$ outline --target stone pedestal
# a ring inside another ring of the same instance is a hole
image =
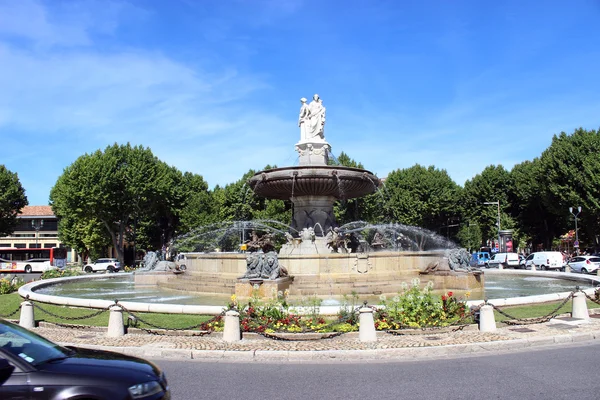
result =
[[[278,293],[289,289],[293,281],[293,277],[288,276],[286,277],[282,277],[275,280],[261,279],[239,279],[235,286],[235,295],[239,298],[245,298],[252,297],[255,295],[260,298],[271,299],[277,298]]]
[[[589,322],[589,314],[587,306],[585,293],[578,292],[573,295],[572,308],[572,318],[576,318],[585,320]]]
[[[489,305],[483,305],[480,310],[480,315],[479,330],[482,332],[493,332],[497,330],[495,319],[493,306]]]
[[[35,328],[35,322],[33,306],[32,302],[26,300],[21,303],[21,308],[19,324],[22,328],[31,329]]]
[[[359,338],[361,342],[372,342],[377,341],[375,325],[374,324],[373,309],[368,307],[362,307],[359,311],[360,314],[359,319]]]
[[[321,237],[326,235],[330,228],[336,226],[335,217],[333,210],[333,206],[336,200],[335,196],[323,196],[312,195],[308,196],[295,196],[290,199],[294,206],[291,227],[294,231],[300,232],[304,229],[314,229],[315,235]]]
[[[323,139],[315,140],[299,142],[295,145],[296,150],[299,154],[299,165],[328,165],[328,154],[331,150],[331,146]]]
[[[123,309],[119,306],[110,306],[109,310],[110,310],[108,327],[107,332],[107,337],[117,337],[124,336],[125,332],[123,320]]]
[[[241,340],[241,336],[239,316],[239,312],[234,310],[230,310],[226,312],[224,322],[223,340],[226,342],[236,342]]]

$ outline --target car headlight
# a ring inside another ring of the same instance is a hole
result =
[[[128,388],[130,395],[135,399],[140,399],[154,394],[159,393],[163,390],[159,382],[155,381],[151,381],[144,383],[135,385]]]

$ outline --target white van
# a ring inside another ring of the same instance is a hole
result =
[[[496,253],[488,263],[489,267],[494,267],[498,268],[502,265],[502,268],[519,268],[519,258],[517,253]]]
[[[552,269],[559,270],[563,268],[563,256],[560,252],[556,251],[547,251],[543,252],[536,252],[531,254],[526,258],[525,263],[525,268],[532,268],[532,266],[539,270],[548,270]]]

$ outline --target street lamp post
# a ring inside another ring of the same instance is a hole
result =
[[[38,245],[38,242],[39,230],[43,227],[44,223],[44,219],[40,220],[36,224],[36,220],[32,220],[32,228],[36,231],[35,238],[35,244],[37,249]]]
[[[484,202],[485,205],[497,205],[497,209],[498,213],[497,217],[498,235],[498,250],[500,253],[500,232],[501,228],[500,223],[500,206],[499,199],[498,201],[490,202]]]
[[[581,212],[581,206],[577,207],[577,213],[573,213],[573,207],[569,207],[569,212],[574,216],[575,224],[575,241],[574,246],[576,249],[577,255],[579,255],[579,248],[578,231],[577,222],[579,213]]]

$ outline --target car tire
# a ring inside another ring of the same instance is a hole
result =
[[[91,266],[86,266],[84,269],[85,272],[88,273],[94,272]]]
[[[584,267],[582,267],[581,272],[583,274],[587,274],[588,272],[586,268]]]
[[[31,265],[26,265],[24,269],[25,274],[26,273],[30,273],[32,272],[32,268]]]
[[[115,271],[115,270],[114,266],[108,266],[107,269],[107,273],[114,273]]]

